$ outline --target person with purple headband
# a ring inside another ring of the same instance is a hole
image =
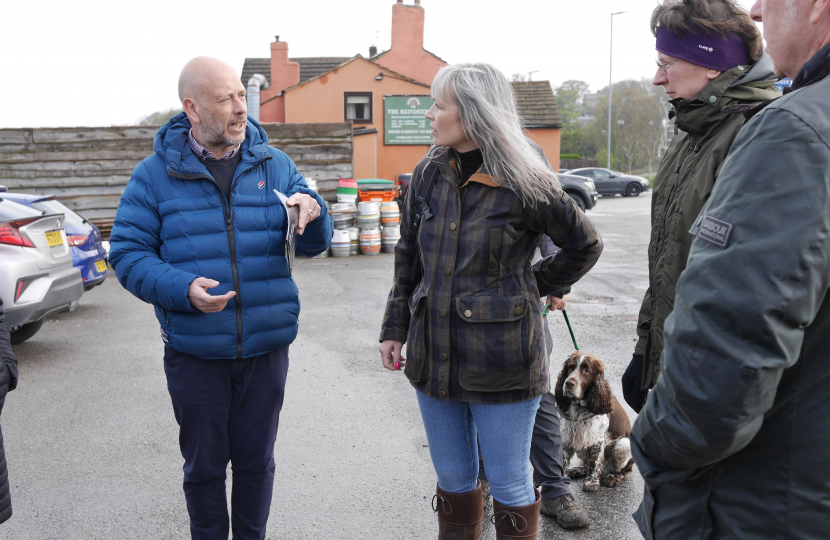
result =
[[[765,41],[776,74],[793,80],[780,97],[762,103],[729,106],[727,112],[741,113],[745,125],[733,142],[727,158],[718,167],[718,180],[689,233],[695,236],[674,299],[675,308],[665,324],[661,372],[631,430],[631,451],[645,485],[643,500],[633,517],[645,539],[745,540],[824,539],[830,537],[830,333],[830,0],[757,0],[749,12],[753,21],[762,22]]]
[[[652,225],[649,249],[649,286],[641,306],[637,328],[638,338],[632,359],[622,378],[623,395],[627,403],[638,413],[644,405],[649,389],[654,387],[659,376],[664,322],[673,310],[676,285],[685,267],[693,237],[689,232],[714,186],[725,158],[745,120],[742,115],[723,112],[725,107],[749,106],[778,97],[771,59],[764,53],[761,35],[747,12],[734,0],[665,0],[652,12],[651,29],[656,38],[657,64],[653,84],[664,88],[671,105],[669,119],[674,121],[674,136],[655,177],[652,198]]]

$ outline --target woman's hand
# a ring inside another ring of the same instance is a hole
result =
[[[405,360],[401,355],[401,351],[403,346],[403,342],[392,340],[384,340],[381,345],[379,350],[381,355],[383,366],[387,369],[395,371],[400,369],[405,366]]]
[[[561,310],[567,309],[566,308],[570,294],[571,293],[567,293],[561,298],[556,297],[550,294],[547,299],[550,306],[550,311]]]

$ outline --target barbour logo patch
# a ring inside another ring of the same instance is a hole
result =
[[[260,181],[258,184],[258,188],[261,189],[265,186],[265,181]]]
[[[726,248],[729,244],[733,230],[733,225],[723,220],[710,216],[706,216],[701,223],[698,235],[701,238],[722,248]]]

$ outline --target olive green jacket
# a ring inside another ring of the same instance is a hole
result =
[[[641,306],[637,328],[638,340],[634,353],[644,354],[642,389],[653,388],[660,371],[660,357],[663,347],[663,328],[665,320],[673,310],[677,282],[686,265],[693,237],[689,232],[710,194],[731,146],[745,122],[743,114],[724,114],[721,109],[730,105],[766,101],[779,96],[769,59],[766,55],[753,66],[739,66],[723,73],[704,87],[699,94],[690,99],[677,98],[669,102],[675,107],[669,117],[674,116],[678,131],[663,159],[654,180],[651,214],[652,226],[648,251],[649,267],[649,286]]]

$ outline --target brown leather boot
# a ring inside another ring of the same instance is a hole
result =
[[[476,489],[467,493],[455,494],[446,492],[436,486],[436,494],[433,499],[433,510],[438,514],[439,528],[438,540],[480,540],[483,514],[483,500],[481,483],[478,482]]]
[[[497,540],[520,539],[537,540],[541,499],[540,492],[534,489],[536,501],[532,504],[518,507],[505,506],[493,498],[494,513],[491,520],[495,526]]]

